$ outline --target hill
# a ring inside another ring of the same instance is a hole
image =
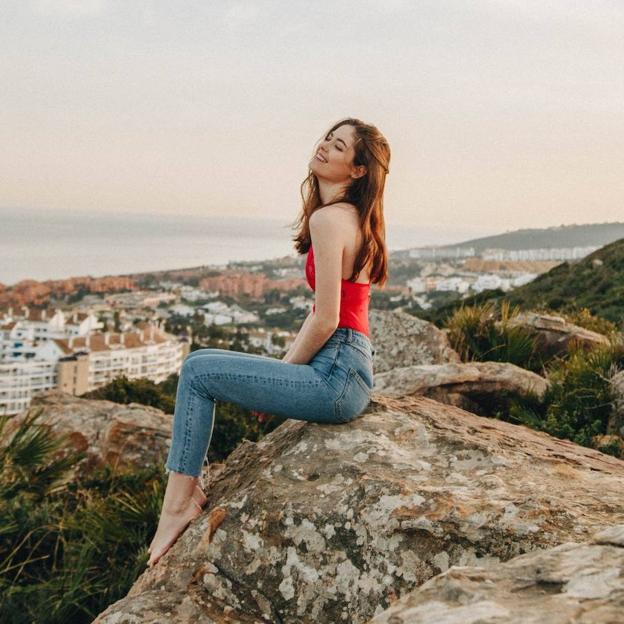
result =
[[[535,309],[544,308],[564,312],[573,312],[582,308],[587,308],[594,314],[607,319],[622,326],[624,319],[624,237],[599,249],[578,261],[561,263],[549,271],[540,275],[533,281],[510,292],[506,293],[500,290],[486,291],[460,301],[430,311],[423,317],[438,323],[446,318],[461,305],[472,305],[491,300],[501,301],[505,300],[524,309]]]
[[[529,229],[522,229],[497,235],[473,239],[455,245],[451,247],[474,247],[477,254],[488,248],[500,248],[510,250],[547,248],[603,246],[624,237],[624,223],[620,222],[605,223],[561,226],[542,229],[535,228]]]

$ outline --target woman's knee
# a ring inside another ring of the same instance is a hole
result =
[[[187,355],[183,361],[182,369],[186,363],[194,360],[200,357],[204,357],[208,355],[212,355],[219,351],[218,349],[210,348],[201,348],[187,354]]]
[[[197,357],[192,357],[190,356],[196,354],[199,352],[197,350],[191,354],[187,355],[182,364],[180,372],[180,376],[189,377],[195,374],[194,366],[197,361]]]

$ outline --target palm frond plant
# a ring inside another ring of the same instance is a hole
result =
[[[488,361],[509,362],[530,370],[540,371],[544,365],[536,348],[536,341],[529,331],[510,322],[519,312],[518,306],[512,308],[507,301],[503,301],[499,310],[495,302],[489,301],[479,305],[459,307],[449,319],[446,326],[451,344],[463,361]]]
[[[121,472],[106,467],[75,480],[74,468],[83,455],[72,450],[67,437],[56,434],[51,425],[40,421],[42,409],[30,411],[19,421],[0,420],[0,622],[24,623],[43,622],[50,624],[90,622],[112,602],[125,595],[142,570],[147,559],[146,547],[156,527],[165,483],[165,473],[160,465]]]

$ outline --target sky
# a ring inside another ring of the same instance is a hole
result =
[[[451,228],[462,224],[476,233],[624,219],[624,0],[477,0],[227,1],[0,0],[0,107],[0,208],[118,213],[263,216],[291,221],[301,208],[300,190],[315,143],[334,121],[350,115],[376,125],[388,139],[392,153],[384,204],[386,223],[427,228]]]

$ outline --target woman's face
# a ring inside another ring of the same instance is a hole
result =
[[[352,174],[357,174],[356,168],[353,167],[353,159],[355,154],[354,145],[356,138],[355,127],[345,124],[328,133],[320,142],[318,147],[310,162],[310,169],[318,176],[335,182],[349,179]]]

